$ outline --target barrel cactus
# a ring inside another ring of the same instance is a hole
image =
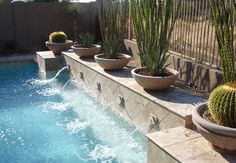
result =
[[[216,123],[223,126],[232,127],[236,128],[236,82],[229,82],[214,89],[209,98],[208,106],[209,112]]]
[[[64,32],[60,31],[59,32],[55,32],[51,33],[49,37],[49,41],[55,43],[65,43],[67,39],[67,36]]]

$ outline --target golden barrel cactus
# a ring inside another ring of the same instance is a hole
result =
[[[59,32],[54,32],[50,34],[49,39],[50,42],[55,43],[65,43],[67,39],[67,35],[63,32],[61,31],[57,31]]]
[[[214,89],[209,98],[208,106],[209,112],[214,120],[215,120],[217,124],[224,126],[231,127],[236,127],[236,82],[229,82]]]

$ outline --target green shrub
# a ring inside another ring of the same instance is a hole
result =
[[[92,43],[93,44],[95,39],[94,35],[93,35],[89,33],[85,33],[80,35],[79,36],[80,40],[82,45],[82,47],[87,48],[92,47]]]
[[[232,83],[227,83],[214,89],[209,98],[208,106],[209,112],[214,120],[215,120],[217,124],[230,127],[236,127],[236,82],[230,82]]]
[[[103,43],[103,48],[105,53],[107,57],[107,58],[111,59],[115,59],[118,55],[120,51],[121,47],[120,48],[121,44],[121,40],[119,36],[115,35],[112,35],[105,37],[105,39]]]
[[[60,31],[59,32],[55,32],[51,33],[49,37],[49,41],[55,43],[65,43],[67,39],[67,36],[64,32]]]

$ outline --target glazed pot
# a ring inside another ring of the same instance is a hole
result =
[[[147,90],[163,90],[169,88],[173,83],[174,85],[175,80],[178,78],[179,72],[173,69],[167,68],[166,69],[171,75],[165,77],[157,76],[147,76],[139,74],[138,72],[147,68],[143,67],[139,67],[141,68],[136,68],[131,71],[133,77],[140,86]]]
[[[76,54],[81,57],[92,57],[100,52],[101,47],[102,46],[98,45],[93,44],[91,48],[84,48],[80,45],[75,45],[71,47]]]
[[[196,126],[198,130],[204,138],[208,140],[217,151],[225,153],[236,153],[236,128],[224,127],[208,121],[203,118],[203,114],[207,108],[207,103],[203,103],[195,107],[194,111],[193,109],[192,118],[193,122]]]
[[[104,54],[97,54],[99,55],[95,55],[94,57],[97,63],[105,70],[117,70],[121,69],[127,65],[131,57],[131,56],[124,54],[119,54],[116,59],[110,59],[106,58],[106,55]]]
[[[68,40],[64,43],[55,43],[48,41],[46,41],[45,45],[46,43],[46,45],[49,49],[51,51],[56,55],[60,55],[60,52],[69,50],[73,44],[73,41],[69,40]]]

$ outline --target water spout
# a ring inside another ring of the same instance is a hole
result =
[[[64,85],[62,88],[62,92],[68,84],[73,80],[71,79],[69,79]]]
[[[69,71],[71,70],[71,66],[69,65],[67,65],[68,72]]]
[[[61,73],[62,72],[67,69],[69,68],[66,66],[64,67],[58,71],[54,77],[50,79],[38,80],[39,79],[31,81],[33,83],[39,85],[45,85],[51,83],[56,80],[56,79]]]
[[[61,70],[59,70],[55,76],[52,78],[48,80],[52,81],[56,80],[56,79],[60,74],[62,72],[67,69],[68,69],[68,66],[63,67]]]
[[[123,108],[125,108],[125,101],[124,97],[120,96],[119,97],[119,106]]]
[[[80,73],[80,79],[84,81],[84,75],[82,71]]]
[[[96,81],[96,86],[99,93],[103,92],[102,91],[101,83],[97,82]]]

